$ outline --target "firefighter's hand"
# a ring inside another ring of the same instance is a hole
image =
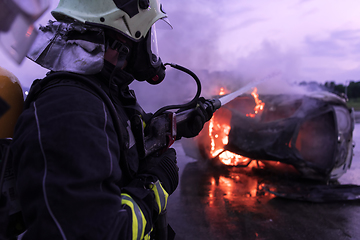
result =
[[[206,108],[204,104],[206,100],[202,97],[200,97],[196,107],[190,114],[190,115],[186,121],[182,121],[181,123],[177,124],[177,139],[179,139],[182,137],[191,138],[197,136],[203,128],[204,124],[212,118],[213,112],[209,109]]]
[[[178,185],[179,179],[179,175],[178,173],[179,169],[177,165],[176,156],[176,152],[172,147],[164,153],[158,157],[153,157],[147,158],[140,164],[139,171],[139,175],[152,175],[156,177],[160,181],[162,186],[166,192],[170,195],[175,191]]]

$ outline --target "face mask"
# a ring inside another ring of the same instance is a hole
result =
[[[128,73],[132,74],[135,79],[139,81],[146,81],[152,84],[157,84],[161,82],[165,77],[165,67],[161,60],[158,56],[156,33],[155,28],[152,28],[143,40],[134,44],[132,49],[132,53],[130,59],[128,59],[128,64],[125,69]]]

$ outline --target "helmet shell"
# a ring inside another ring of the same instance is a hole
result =
[[[14,130],[17,120],[23,109],[23,101],[24,103],[23,92],[20,83],[17,77],[13,74],[5,69],[0,67],[0,96],[2,103],[0,106],[5,107],[1,113],[4,113],[0,117],[0,138],[12,138]]]
[[[116,30],[133,40],[138,41],[145,37],[145,36],[151,27],[156,21],[167,17],[166,13],[162,11],[160,1],[158,0],[148,0],[148,7],[144,9],[144,6],[140,7],[138,2],[143,2],[145,1],[132,0],[126,1],[122,0],[105,0],[101,1],[97,0],[60,0],[60,1],[56,9],[51,12],[56,20],[62,20],[68,17],[84,23],[96,25]]]

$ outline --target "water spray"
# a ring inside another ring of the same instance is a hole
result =
[[[261,79],[249,82],[248,84],[242,87],[234,92],[231,93],[218,99],[221,103],[221,107],[222,106],[226,104],[234,99],[239,96],[245,93],[253,88],[259,84],[274,77],[279,75],[281,73],[279,72],[274,72],[265,77]]]

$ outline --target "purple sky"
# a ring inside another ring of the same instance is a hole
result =
[[[360,81],[360,18],[359,14],[360,4],[358,0],[260,0],[255,1],[233,0],[196,0],[163,0],[164,9],[168,14],[173,30],[158,30],[158,38],[160,54],[164,62],[173,62],[187,67],[196,72],[201,70],[234,72],[244,79],[260,78],[275,71],[281,71],[283,79],[288,82],[313,81],[323,82],[333,80],[339,83],[343,83],[347,80]],[[0,65],[16,74],[24,86],[29,86],[35,78],[42,78],[46,71],[26,58],[19,67],[0,51]],[[36,23],[44,25],[52,16],[48,13]],[[52,0],[54,9],[58,1]]]

